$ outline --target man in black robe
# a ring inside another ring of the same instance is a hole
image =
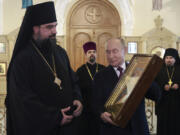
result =
[[[106,46],[106,54],[109,65],[109,66],[97,73],[94,78],[93,85],[92,105],[93,111],[101,120],[100,135],[149,135],[149,131],[145,112],[145,103],[144,99],[142,100],[140,104],[137,108],[132,117],[125,128],[118,127],[112,120],[111,117],[111,113],[107,112],[104,107],[105,102],[107,101],[111,93],[115,87],[119,79],[123,73],[126,68],[125,59],[125,41],[121,38],[112,38],[107,41]],[[160,92],[159,93],[159,88],[156,83],[153,83],[151,87],[146,94],[146,97],[151,99],[154,100],[158,100]]]
[[[177,50],[173,48],[168,48],[167,50],[166,48],[165,54],[163,60],[164,60],[164,64],[156,79],[161,89],[161,97],[158,103],[156,103],[157,125],[157,135],[179,135],[180,133],[179,128],[180,130],[180,123],[179,125],[180,117],[180,73],[179,56]]]
[[[7,77],[7,95],[5,104],[7,108],[7,135],[73,135],[75,129],[73,127],[74,119],[81,114],[82,108],[80,90],[77,84],[77,78],[71,68],[68,57],[64,49],[57,45],[56,44],[56,24],[57,26],[54,4],[52,1],[43,3],[28,7],[25,14],[15,45],[12,58],[9,67]],[[76,109],[70,112],[72,104],[76,106]]]
[[[97,54],[96,49],[96,43],[91,41],[90,42],[86,42],[83,46],[83,47],[87,62],[77,69],[77,72],[76,72],[79,78],[78,84],[80,86],[83,99],[83,106],[84,108],[81,116],[80,127],[79,126],[80,135],[99,135],[99,120],[92,114],[90,106],[90,101],[92,93],[92,83],[94,76],[98,71],[99,71],[106,67],[105,66],[98,63],[96,63]]]

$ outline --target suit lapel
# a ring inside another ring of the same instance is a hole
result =
[[[113,67],[112,66],[108,66],[106,70],[106,76],[105,77],[106,79],[104,80],[108,81],[104,83],[108,86],[104,86],[106,87],[106,97],[108,98],[111,93],[116,85],[118,81],[118,78],[116,73]]]

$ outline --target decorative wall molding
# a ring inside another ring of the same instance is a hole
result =
[[[134,3],[134,0],[109,0],[109,2],[110,2],[115,6],[118,11],[120,16],[121,16],[122,30],[122,35],[131,35],[133,30],[134,16],[133,17],[132,7]],[[66,21],[68,13],[73,5],[78,1],[84,1],[82,0],[56,0],[55,6],[56,8],[56,12],[58,23],[57,30],[57,34],[60,35],[66,35],[66,30],[65,32],[66,25]]]
[[[5,108],[0,108],[0,135],[6,135],[6,128],[5,125],[6,127],[5,123],[6,125],[5,121],[6,117],[5,116]]]
[[[151,134],[155,134],[156,132],[157,122],[157,118],[155,114],[155,103],[151,100],[146,99],[145,101],[146,105],[145,112],[146,110],[146,116],[149,128],[149,130]]]
[[[156,27],[142,35],[142,42],[144,42],[146,47],[146,53],[150,53],[154,50],[152,49],[158,47],[166,48],[173,47],[171,48],[176,48],[176,45],[178,40],[178,36],[176,35],[166,28],[162,26],[163,22],[163,20],[159,15],[158,17],[154,19],[155,25]]]
[[[5,99],[5,95],[0,94],[0,135],[6,135],[6,116],[5,113],[6,115],[6,110],[4,104]]]
[[[0,36],[3,32],[3,0],[0,0]]]

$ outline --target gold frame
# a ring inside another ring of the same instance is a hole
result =
[[[6,76],[7,68],[7,63],[5,62],[0,62],[0,76]]]

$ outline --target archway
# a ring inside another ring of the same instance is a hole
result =
[[[97,46],[98,56],[97,60],[99,63],[107,65],[107,63],[105,55],[105,49],[104,44],[107,39],[111,37],[114,37],[121,36],[121,24],[120,17],[117,10],[116,9],[111,3],[106,0],[79,0],[78,2],[74,4],[71,10],[68,15],[67,24],[67,51],[69,55],[70,61],[73,68],[75,70],[81,65],[85,62],[83,48],[82,50],[82,46],[85,42],[89,41],[93,41],[96,42]]]

